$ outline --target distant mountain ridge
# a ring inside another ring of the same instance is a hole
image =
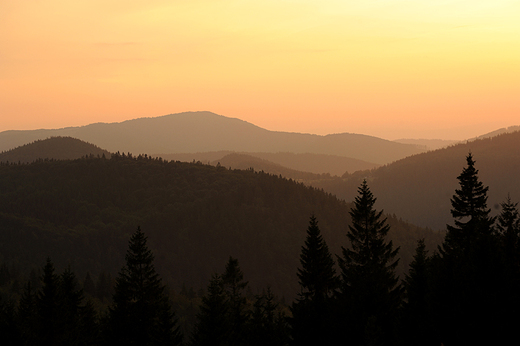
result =
[[[121,151],[136,154],[169,153],[189,153],[215,151],[255,152],[267,152],[271,153],[282,152],[324,154],[348,157],[378,164],[385,164],[424,151],[414,145],[398,143],[370,136],[346,133],[322,136],[318,135],[270,131],[239,119],[226,117],[209,112],[186,112],[151,118],[143,118],[125,121],[120,123],[98,123],[80,127],[72,127],[50,130],[5,131],[0,133],[0,150],[7,150],[40,139],[56,136],[69,136],[93,143],[112,152]]]

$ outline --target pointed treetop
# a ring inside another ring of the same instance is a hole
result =
[[[302,290],[301,295],[305,298],[313,300],[325,298],[332,294],[339,285],[339,279],[334,268],[335,264],[331,254],[326,243],[322,238],[316,217],[313,214],[310,218],[307,235],[300,257],[301,268],[298,268],[297,274]]]

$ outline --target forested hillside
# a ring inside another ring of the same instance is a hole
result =
[[[370,183],[371,189],[378,198],[379,206],[387,212],[394,213],[411,223],[435,229],[444,229],[451,220],[450,209],[450,198],[457,186],[457,176],[464,164],[464,158],[470,151],[474,158],[482,180],[489,188],[489,204],[494,215],[499,214],[499,206],[509,195],[513,201],[520,201],[520,131],[466,142],[438,150],[412,156],[372,170],[346,174],[341,178],[334,178],[326,180],[306,181],[306,184],[320,188],[350,202],[355,197],[355,189],[365,177]]]
[[[110,159],[111,153],[92,144],[70,137],[50,137],[50,138],[34,141],[4,152],[0,153],[0,162],[29,163],[41,159],[54,159],[58,160],[75,159],[90,155],[99,156],[105,156]]]
[[[240,259],[244,271],[253,289],[270,285],[274,292],[292,299],[299,289],[295,274],[309,216],[314,213],[320,221],[320,226],[333,254],[339,252],[341,246],[349,246],[345,235],[351,218],[348,214],[350,205],[331,195],[277,176],[246,170],[234,170],[195,163],[168,162],[143,156],[119,155],[108,158],[88,158],[65,161],[41,161],[25,165],[0,165],[0,251],[3,262],[16,265],[22,271],[40,267],[47,256],[51,256],[57,268],[72,267],[81,278],[88,271],[95,275],[102,271],[115,274],[122,264],[128,238],[138,225],[149,235],[150,246],[156,254],[157,268],[171,287],[177,290],[184,284],[198,288],[205,286],[212,274],[219,271],[230,255]],[[401,273],[410,261],[418,238],[426,237],[428,245],[435,247],[443,238],[435,233],[403,222],[390,216],[391,236],[397,246],[401,246]]]
[[[341,176],[347,171],[351,173],[360,170],[364,170],[376,168],[381,165],[357,159],[342,156],[321,154],[281,152],[272,153],[264,152],[239,152],[222,151],[218,152],[179,153],[175,154],[160,154],[152,155],[170,160],[192,162],[192,160],[215,164],[233,158],[230,162],[232,168],[240,169],[251,159],[245,156],[257,158],[265,161],[255,161],[253,167],[258,171],[263,170],[270,173],[276,174],[266,163],[276,164],[288,169],[294,170],[300,172],[307,172],[315,174],[327,174]],[[241,155],[241,157],[235,156],[227,157],[233,154]],[[291,177],[282,173],[284,177]]]

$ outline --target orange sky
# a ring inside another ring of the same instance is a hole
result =
[[[204,110],[242,119],[271,130],[324,134],[342,132],[362,133],[389,139],[406,138],[464,139],[520,123],[520,2],[501,0],[426,0],[336,0],[174,0],[0,0],[0,130],[46,128],[86,125],[95,122],[116,122],[139,117],[151,117],[186,111]]]

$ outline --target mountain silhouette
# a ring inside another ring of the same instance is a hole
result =
[[[208,112],[187,112],[152,118],[143,118],[125,121],[120,123],[96,123],[85,126],[48,130],[5,131],[0,133],[0,150],[8,150],[33,141],[54,136],[69,136],[89,142],[113,152],[129,152],[133,154],[176,153],[190,153],[214,151],[259,152],[275,153],[280,152],[305,153],[335,155],[357,159],[377,164],[384,164],[425,151],[414,145],[398,143],[366,135],[343,133],[323,136],[319,135],[269,131],[242,120],[227,117]]]

